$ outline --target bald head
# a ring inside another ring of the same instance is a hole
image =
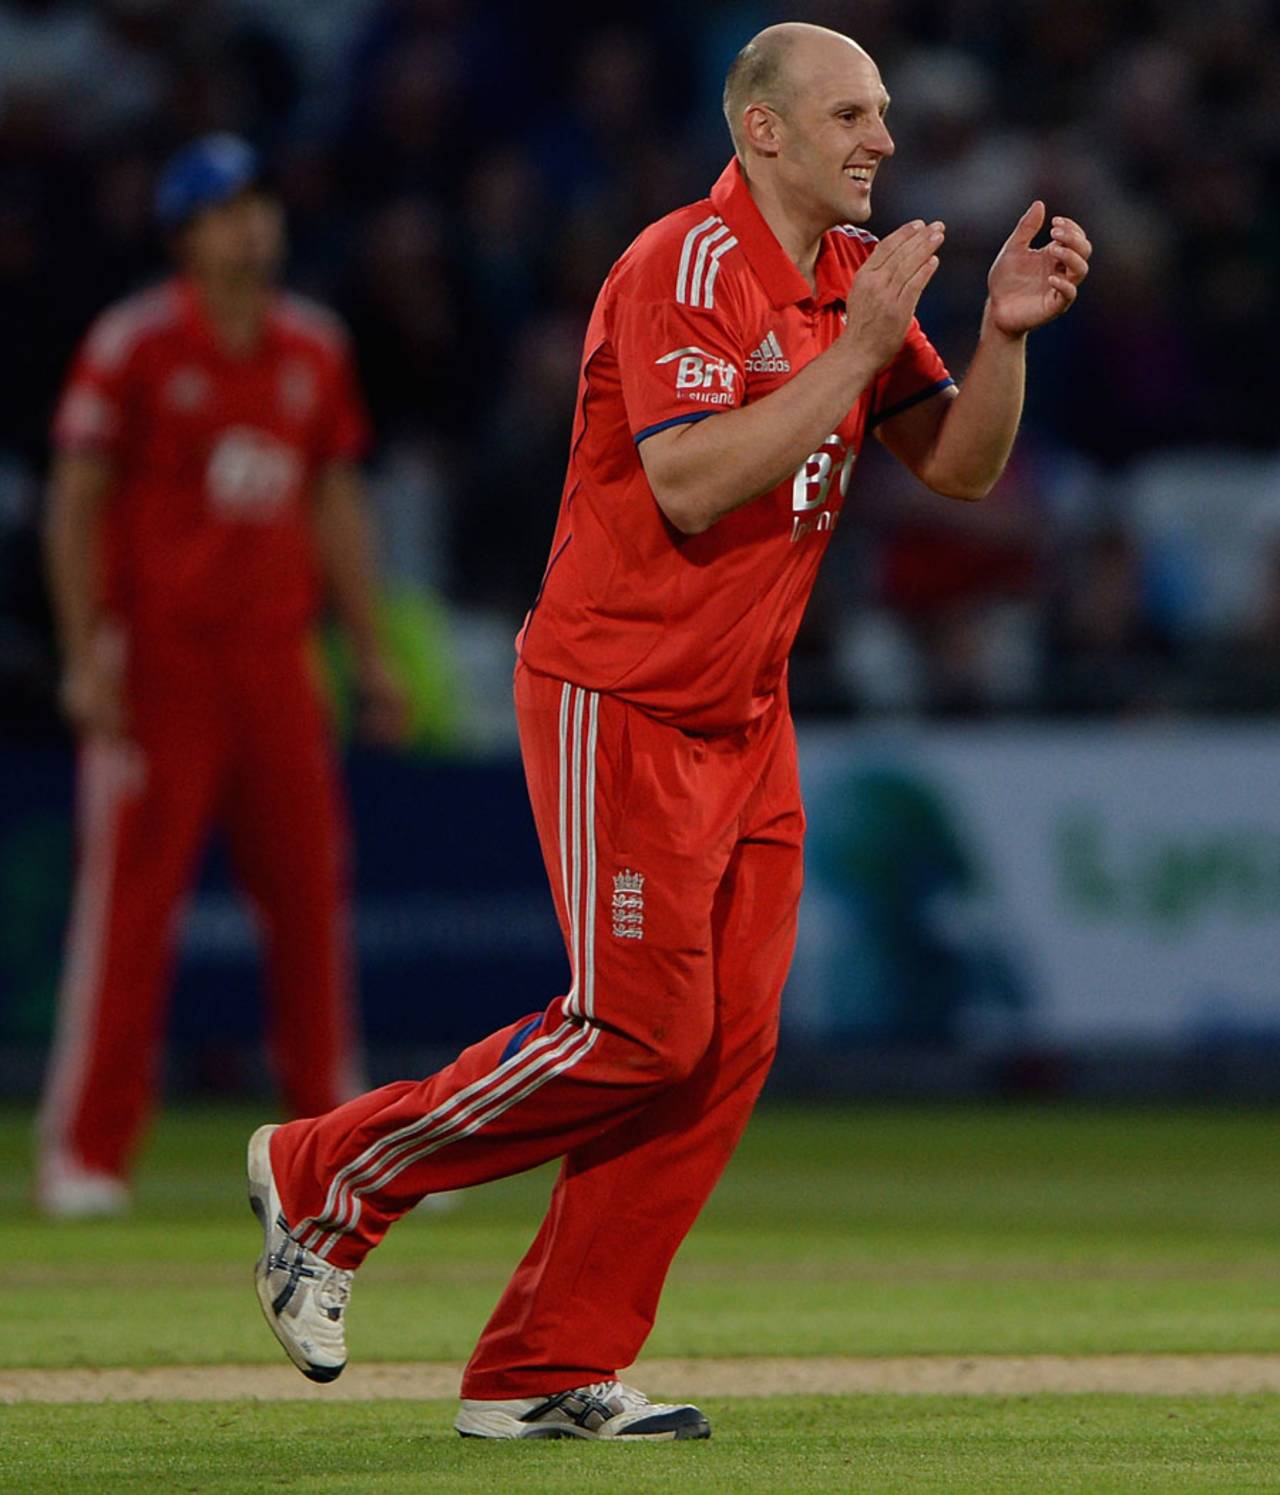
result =
[[[825,27],[799,22],[787,22],[768,27],[751,39],[736,56],[726,76],[722,104],[738,158],[745,159],[743,113],[751,104],[764,104],[785,115],[806,78],[811,77],[816,70],[847,57],[850,50],[870,62],[869,56],[854,40]]]

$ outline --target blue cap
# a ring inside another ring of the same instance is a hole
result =
[[[205,136],[179,151],[165,165],[158,180],[155,197],[155,213],[160,224],[167,232],[181,228],[198,210],[226,201],[254,184],[260,178],[262,167],[258,154],[244,139],[228,133],[216,133]]]

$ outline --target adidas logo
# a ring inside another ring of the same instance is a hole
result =
[[[791,364],[785,356],[775,333],[771,330],[747,360],[746,367],[749,372],[776,373],[790,372]]]

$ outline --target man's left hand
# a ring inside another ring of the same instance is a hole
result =
[[[1056,318],[1070,307],[1088,271],[1092,247],[1082,228],[1070,218],[1054,217],[1050,229],[1050,243],[1034,249],[1031,242],[1043,227],[1046,211],[1043,201],[1036,200],[1024,214],[994,262],[988,276],[989,314],[996,328],[1010,337],[1020,336]]]

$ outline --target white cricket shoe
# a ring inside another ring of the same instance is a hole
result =
[[[113,1175],[81,1167],[64,1156],[48,1160],[40,1169],[36,1192],[37,1208],[48,1218],[64,1220],[79,1220],[120,1217],[129,1212],[131,1195],[124,1181]]]
[[[249,1140],[247,1165],[250,1204],[264,1231],[263,1250],[255,1265],[255,1283],[264,1318],[291,1359],[308,1379],[325,1384],[339,1377],[347,1362],[343,1322],[354,1273],[331,1265],[293,1239],[282,1210],[270,1162],[269,1143],[276,1126],[268,1125],[258,1128]]]
[[[655,1404],[637,1390],[614,1380],[566,1390],[551,1396],[501,1401],[463,1398],[454,1426],[465,1437],[494,1438],[577,1438],[599,1440],[665,1441],[710,1438],[709,1419],[691,1404]]]

